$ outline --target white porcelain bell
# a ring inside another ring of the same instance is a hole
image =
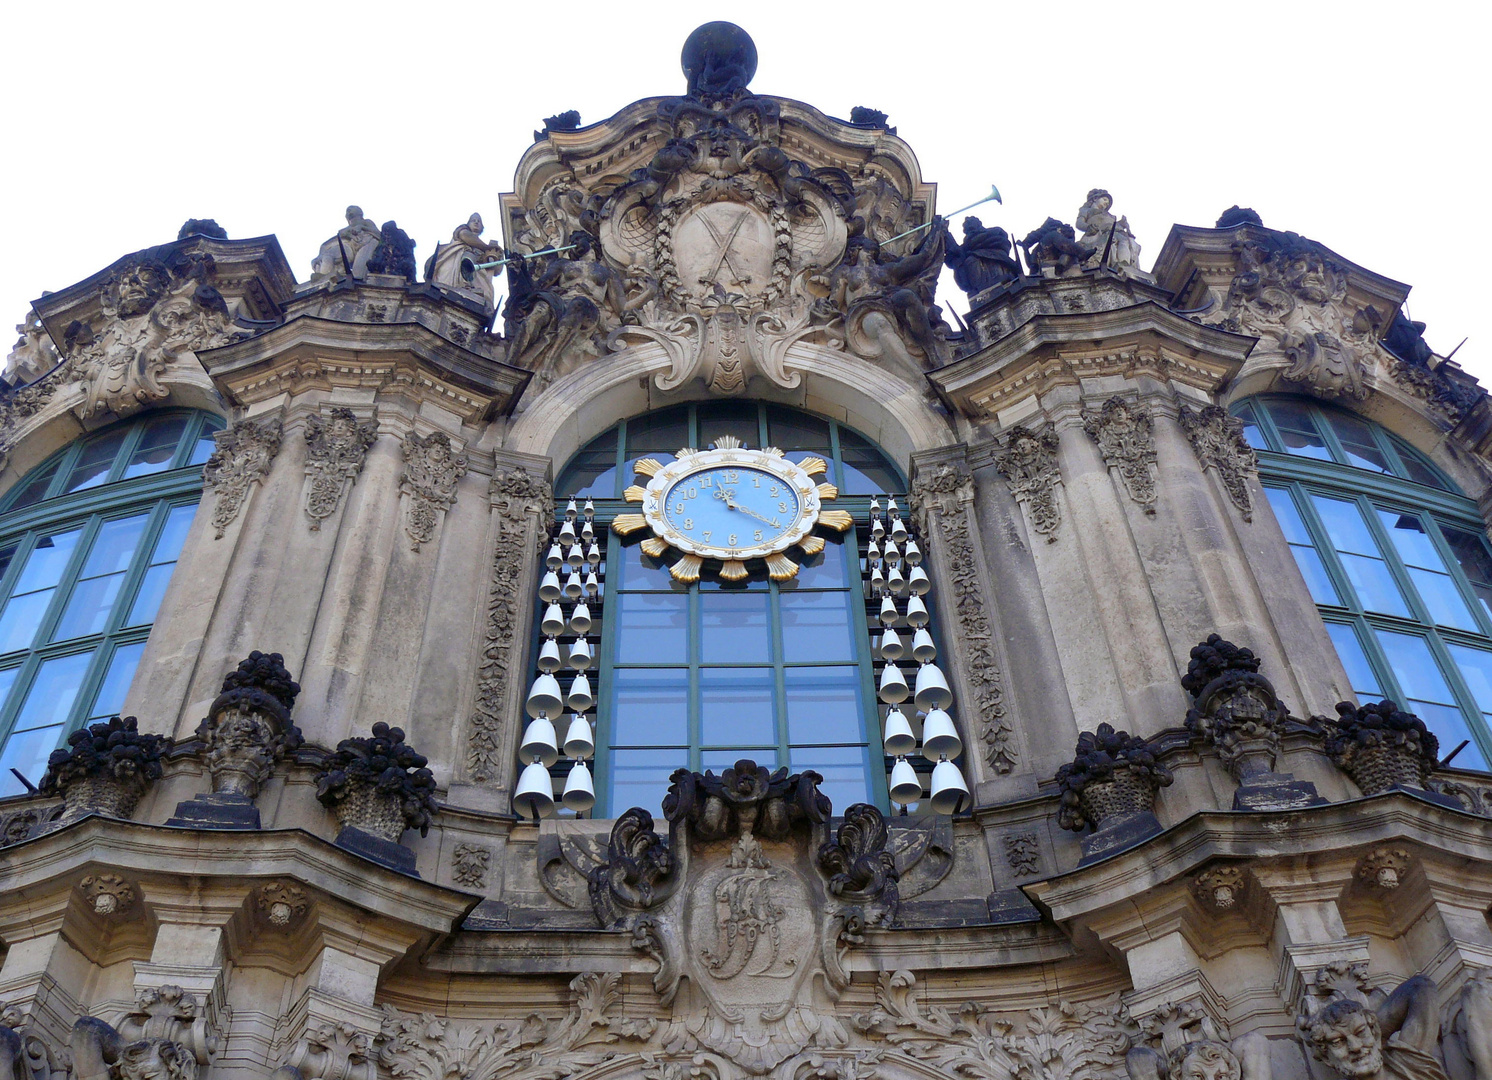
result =
[[[899,516],[892,521],[890,528],[890,534],[894,542],[899,542],[905,539],[908,533],[905,523]]]
[[[923,756],[933,761],[943,758],[954,759],[962,754],[962,744],[951,716],[942,709],[933,709],[926,714],[923,724]]]
[[[883,598],[879,614],[882,625],[888,627],[893,625],[899,620],[900,615],[892,598],[888,595]]]
[[[585,591],[587,595],[594,597],[598,595],[600,590],[600,585],[598,576],[594,570],[586,576],[585,583]]]
[[[575,497],[569,497],[565,512],[568,518],[573,519],[579,512]]]
[[[566,520],[562,525],[558,535],[558,541],[562,546],[569,547],[576,543],[577,536],[573,520]]]
[[[899,597],[907,594],[907,581],[899,566],[893,566],[886,580],[886,587]]]
[[[890,799],[899,804],[904,805],[920,801],[923,793],[921,785],[912,766],[903,758],[898,758],[893,767],[890,778]]]
[[[563,703],[559,684],[553,674],[543,673],[535,681],[526,700],[526,710],[529,716],[537,717],[541,714],[559,714]]]
[[[588,544],[585,554],[585,561],[592,567],[598,566],[602,557],[600,546],[593,541]]]
[[[584,512],[587,518],[593,517],[595,510],[593,500],[588,498],[584,505]]]
[[[589,721],[584,715],[573,715],[567,731],[563,749],[566,756],[578,761],[590,758],[595,751],[593,732]]]
[[[568,624],[571,632],[582,635],[589,632],[593,624],[588,605],[582,602],[576,604],[571,613]]]
[[[513,798],[514,809],[523,817],[532,820],[549,817],[555,810],[551,777],[546,767],[534,761],[521,772],[518,786]]]
[[[577,599],[582,595],[584,590],[583,579],[578,571],[573,571],[567,576],[563,591],[568,598],[573,600]]]
[[[901,560],[901,553],[895,542],[889,541],[885,545],[883,551],[883,557],[888,566],[895,566],[899,564]]]
[[[927,625],[930,620],[929,614],[921,598],[913,595],[907,602],[905,617],[907,624],[917,628]]]
[[[554,602],[560,598],[562,591],[557,573],[553,570],[549,570],[542,579],[539,588],[539,598],[546,603]]]
[[[935,660],[937,655],[937,650],[929,631],[924,627],[916,630],[913,637],[912,650],[913,658],[920,663],[926,663]]]
[[[920,565],[923,560],[923,554],[920,547],[915,539],[909,539],[906,544],[904,550],[904,558],[907,563],[914,567]]]
[[[925,570],[919,565],[914,565],[908,577],[908,589],[911,594],[918,596],[926,595],[931,590],[931,582]]]
[[[932,778],[932,790],[930,802],[935,812],[945,815],[955,814],[969,798],[968,787],[958,766],[948,760],[941,760],[934,768]]]
[[[552,602],[546,607],[541,620],[541,632],[547,636],[555,637],[565,632],[566,621],[561,606],[558,602]]]
[[[546,558],[546,569],[557,571],[563,564],[563,555],[559,544],[555,543],[551,545]]]
[[[904,644],[898,634],[892,629],[887,629],[881,640],[881,658],[890,661],[896,661],[904,655]]]
[[[569,647],[568,664],[573,670],[586,670],[593,661],[593,656],[586,638],[580,637]]]
[[[528,764],[537,761],[547,768],[558,760],[559,752],[556,733],[553,724],[544,715],[530,721],[524,730],[522,742],[519,749],[520,760]]]
[[[593,540],[595,534],[593,522],[588,517],[583,523],[580,530],[580,536],[582,540],[589,542]]]
[[[879,560],[882,556],[880,546],[876,539],[873,538],[868,545],[866,551],[866,557],[872,564]]]
[[[541,647],[538,659],[537,665],[542,672],[553,672],[559,670],[563,665],[558,643],[552,638],[546,638]]]
[[[910,693],[910,689],[903,675],[896,664],[888,663],[883,670],[879,684],[878,695],[882,701],[888,704],[897,704],[905,700]]]
[[[581,673],[576,676],[572,682],[566,698],[566,706],[576,712],[582,713],[594,706],[595,701],[587,674]]]
[[[871,535],[874,540],[878,540],[885,534],[885,527],[878,515],[872,522],[871,527]],[[875,505],[873,501],[871,509],[875,510]]]
[[[585,558],[583,549],[578,542],[569,548],[566,554],[566,561],[573,568],[578,569],[585,564]]]
[[[573,811],[582,812],[590,810],[596,802],[594,787],[590,772],[584,762],[578,760],[571,769],[567,778],[562,796],[562,801],[565,808]]]
[[[870,584],[873,592],[881,592],[885,587],[885,576],[878,561],[872,568],[870,576]]]
[[[886,716],[883,729],[883,743],[885,754],[897,757],[901,757],[915,752],[917,741],[909,720],[899,708],[892,707]]]
[[[926,663],[919,666],[916,678],[914,699],[918,708],[925,712],[943,708],[952,703],[952,695],[945,676],[935,663]]]

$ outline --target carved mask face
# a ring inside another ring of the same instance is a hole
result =
[[[1383,1062],[1379,1028],[1375,1018],[1359,1006],[1322,1021],[1318,1021],[1319,1030],[1312,1030],[1312,1040],[1326,1062],[1344,1076],[1350,1078],[1364,1078],[1374,1076],[1383,1070]]]
[[[1186,1048],[1180,1070],[1180,1080],[1241,1080],[1241,1067],[1236,1058],[1228,1048],[1219,1042],[1204,1041],[1191,1044]]]

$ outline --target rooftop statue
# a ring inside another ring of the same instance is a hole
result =
[[[938,218],[915,252],[900,258],[884,258],[876,241],[862,235],[850,238],[843,262],[833,271],[828,282],[828,301],[844,315],[846,335],[851,349],[871,360],[888,360],[919,385],[925,369],[936,364],[937,338],[930,313],[937,274],[942,268],[946,227]]]
[[[392,220],[383,224],[378,244],[367,263],[367,272],[403,277],[412,284],[417,280],[417,264],[414,257],[415,242]]]
[[[1081,268],[1085,261],[1097,253],[1094,248],[1076,241],[1073,227],[1049,216],[1043,224],[1030,232],[1020,243],[1026,254],[1028,263],[1032,269],[1048,277],[1061,277]]]
[[[485,311],[495,310],[495,289],[493,283],[493,268],[480,268],[481,264],[502,259],[504,255],[502,245],[482,239],[485,224],[479,213],[474,213],[453,231],[451,242],[440,246],[425,264],[426,281],[475,294],[481,298]]]
[[[619,324],[624,307],[623,283],[620,275],[602,260],[594,237],[578,230],[568,238],[574,249],[552,258],[537,279],[527,282],[527,260],[511,252],[509,256],[525,264],[511,277],[514,285],[506,315],[520,321],[511,333],[510,362],[541,373],[544,383],[575,369],[582,358],[604,354],[606,335]]]
[[[1116,217],[1111,213],[1112,197],[1105,189],[1091,189],[1076,218],[1076,228],[1084,230],[1079,243],[1094,249],[1095,253],[1084,262],[1085,268],[1105,267],[1127,275],[1140,272],[1138,263],[1140,246],[1134,237],[1126,217]]]
[[[758,58],[754,42],[742,28],[725,20],[703,24],[690,34],[683,48],[681,59],[683,69],[688,81],[688,96],[723,99],[744,92],[756,71]]]
[[[1021,269],[1011,252],[1011,238],[1002,227],[985,227],[979,218],[971,215],[963,219],[964,240],[961,245],[948,234],[945,239],[947,261],[954,271],[955,283],[970,297],[998,285],[1017,279],[1021,276]]]
[[[1215,227],[1221,229],[1232,228],[1247,224],[1263,227],[1263,223],[1260,215],[1250,208],[1243,208],[1235,204],[1221,214],[1215,223]]]
[[[347,225],[322,244],[317,258],[313,261],[311,283],[331,281],[346,276],[362,280],[368,272],[368,263],[377,247],[381,234],[376,225],[365,217],[360,207],[351,204],[346,211]]]
[[[4,378],[11,386],[19,386],[33,381],[52,369],[59,361],[60,357],[47,331],[36,316],[28,310],[26,318],[16,326],[19,337],[8,357],[4,371]]]

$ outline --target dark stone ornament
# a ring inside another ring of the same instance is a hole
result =
[[[536,141],[547,137],[550,132],[566,132],[578,130],[580,126],[581,115],[577,109],[564,111],[552,116],[544,118],[542,130],[534,132],[534,137]]]
[[[1222,229],[1234,228],[1243,225],[1251,225],[1263,227],[1262,219],[1253,209],[1241,207],[1235,204],[1220,215],[1215,224],[1215,228]]]
[[[435,782],[426,758],[404,742],[404,730],[381,722],[373,725],[371,737],[344,739],[322,765],[318,774],[317,799],[335,813],[342,828],[335,841],[336,845],[397,870],[417,876],[414,853],[398,843],[405,829],[417,829],[425,836],[437,807],[434,796]]]
[[[1005,229],[997,227],[985,227],[980,219],[971,215],[963,219],[964,240],[960,245],[949,235],[945,241],[945,256],[948,265],[953,268],[955,281],[960,289],[972,297],[983,291],[1021,278],[1021,269],[1011,252],[1011,240]]]
[[[1043,224],[1030,232],[1021,242],[1021,246],[1025,251],[1028,264],[1035,273],[1051,270],[1053,276],[1063,276],[1076,269],[1081,269],[1083,263],[1095,254],[1098,249],[1079,243],[1076,239],[1073,227],[1049,216]]]
[[[1380,702],[1357,706],[1345,701],[1337,705],[1338,718],[1330,722],[1325,748],[1327,755],[1354,780],[1365,796],[1399,788],[1460,808],[1460,803],[1448,796],[1438,796],[1428,791],[1432,773],[1438,764],[1439,743],[1437,738],[1417,716],[1401,711],[1394,701],[1386,699]]]
[[[670,777],[670,788],[663,801],[664,817],[675,826],[688,825],[697,839],[707,841],[720,840],[739,833],[752,833],[771,840],[785,839],[796,826],[825,823],[832,813],[831,801],[817,789],[822,776],[810,770],[789,776],[786,766],[773,772],[746,758],[718,775],[708,770],[702,774],[678,768]]]
[[[856,935],[866,926],[889,926],[894,923],[899,905],[899,876],[894,855],[889,849],[890,838],[886,819],[876,807],[862,803],[848,807],[834,839],[821,845],[818,855],[819,868],[827,875],[827,887],[830,894],[855,907],[846,917],[846,928],[854,943],[860,943]]]
[[[54,827],[65,825],[91,814],[128,818],[149,783],[162,775],[161,759],[173,744],[169,736],[139,733],[136,717],[117,717],[87,726],[69,736],[67,748],[53,751],[38,791],[46,795],[61,794],[65,809]]]
[[[711,100],[723,100],[744,93],[757,68],[758,59],[756,47],[749,34],[737,25],[726,21],[714,21],[700,26],[691,33],[683,46],[681,63],[688,82],[688,96]]]
[[[1076,745],[1074,761],[1060,766],[1056,778],[1062,796],[1057,821],[1062,828],[1078,832],[1091,824],[1095,831],[1082,839],[1083,856],[1080,866],[1135,845],[1160,831],[1160,824],[1153,811],[1159,789],[1170,785],[1174,778],[1169,769],[1157,761],[1146,740],[1104,723],[1094,732],[1082,732]]]
[[[414,256],[415,243],[393,220],[383,223],[379,243],[368,263],[368,273],[386,274],[403,277],[412,284],[417,280],[417,266]]]
[[[588,875],[588,893],[599,924],[604,928],[614,928],[622,925],[629,915],[646,911],[671,895],[674,884],[675,859],[667,841],[654,830],[654,820],[647,811],[635,807],[626,811],[617,820],[609,836],[607,861],[592,869]]]
[[[284,667],[282,654],[255,651],[224,679],[221,691],[195,732],[203,744],[207,767],[212,779],[213,791],[179,803],[168,825],[206,829],[259,829],[261,816],[253,801],[279,761],[303,745],[302,732],[291,722],[290,711],[300,688]]]
[[[193,236],[201,236],[221,240],[228,240],[228,232],[213,219],[188,219],[180,229],[177,237],[178,241],[187,239]]]
[[[883,128],[890,134],[896,134],[896,128],[888,124],[888,114],[879,110],[862,106],[853,106],[850,113],[850,122],[856,125]]]
[[[1250,651],[1213,634],[1191,651],[1187,672],[1180,681],[1194,702],[1186,717],[1187,729],[1216,748],[1220,758],[1239,784],[1233,803],[1234,810],[1277,810],[1324,804],[1314,785],[1274,771],[1283,728],[1289,720],[1289,711],[1279,700],[1271,681],[1259,674],[1260,660]]]

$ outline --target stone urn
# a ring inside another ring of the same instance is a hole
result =
[[[1074,760],[1058,769],[1057,779],[1061,793],[1058,820],[1060,827],[1079,832],[1091,826],[1094,832],[1083,839],[1084,863],[1130,846],[1159,831],[1160,825],[1153,812],[1159,789],[1173,783],[1171,771],[1157,761],[1146,740],[1102,723],[1095,732],[1082,732],[1076,745]]]
[[[51,827],[61,827],[92,814],[129,818],[149,784],[162,775],[161,759],[173,742],[168,736],[139,733],[136,717],[116,717],[89,726],[69,735],[67,747],[53,752],[39,790],[44,794],[61,794],[65,810]]]
[[[341,829],[334,843],[385,865],[414,874],[415,854],[398,843],[406,829],[417,829],[425,836],[437,807],[434,798],[435,783],[426,758],[404,742],[404,732],[383,722],[373,725],[371,737],[344,739],[318,770],[317,798],[336,816]]]
[[[1439,741],[1417,716],[1400,711],[1395,701],[1386,700],[1357,707],[1346,701],[1337,705],[1338,717],[1329,723],[1325,747],[1327,755],[1351,777],[1366,797],[1398,787],[1425,790],[1438,763]]]

